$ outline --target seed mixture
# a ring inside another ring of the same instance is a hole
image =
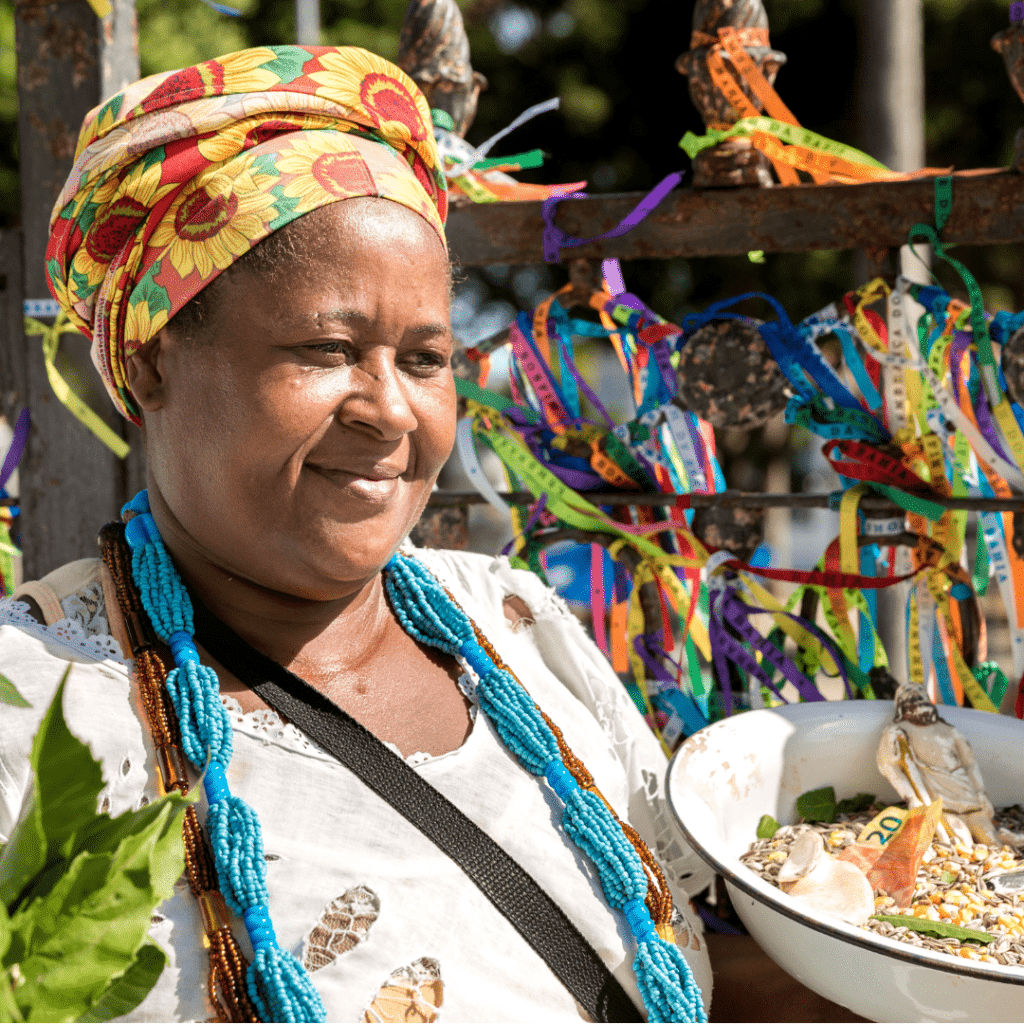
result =
[[[884,894],[875,896],[875,913],[887,915],[902,914],[933,921],[941,921],[994,935],[995,940],[987,945],[923,934],[885,921],[869,920],[864,928],[901,942],[971,960],[1013,966],[1024,964],[1024,891],[1011,895],[994,891],[985,883],[989,877],[1009,871],[1024,871],[1024,859],[1006,845],[998,848],[977,844],[971,849],[934,840],[918,872],[913,901],[909,907],[897,907],[895,900]],[[777,875],[797,837],[808,829],[822,835],[826,849],[835,856],[856,840],[864,826],[884,807],[878,805],[858,813],[837,815],[836,823],[807,823],[780,827],[771,839],[757,839],[739,859],[771,884],[777,885]],[[996,812],[996,825],[1017,832],[1024,832],[1024,808],[1017,805]]]

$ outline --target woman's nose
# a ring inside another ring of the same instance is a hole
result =
[[[418,422],[406,395],[400,375],[392,360],[377,358],[360,364],[354,368],[353,388],[341,405],[338,416],[345,425],[366,428],[384,440],[394,441],[417,428]]]

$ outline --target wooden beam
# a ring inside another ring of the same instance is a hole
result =
[[[15,27],[18,70],[21,203],[23,230],[23,298],[49,299],[43,266],[50,212],[71,168],[78,133],[85,114],[100,102],[105,88],[114,89],[138,76],[133,0],[116,0],[114,13],[100,22],[86,0],[15,0]],[[115,517],[126,496],[126,467],[62,406],[50,387],[38,337],[20,336],[3,339],[11,349],[12,379],[24,382],[24,402],[30,408],[32,426],[21,468],[22,534],[25,578],[37,578],[63,563],[96,554],[97,527]],[[89,405],[117,429],[121,427],[90,363],[87,340],[76,333],[63,338],[58,365]]]
[[[903,245],[913,224],[934,222],[934,184],[932,178],[911,181],[760,188],[676,190],[642,223],[622,237],[561,251],[563,262],[575,257],[632,259],[740,255],[756,249],[767,253],[838,249],[893,248]],[[447,231],[452,255],[464,266],[542,263],[543,221],[540,202],[463,205],[451,210]],[[970,245],[1024,242],[1024,175],[995,169],[955,174],[953,210],[941,234],[945,242]],[[639,201],[641,193],[591,196],[558,204],[556,223],[575,237],[592,237],[613,228]]]

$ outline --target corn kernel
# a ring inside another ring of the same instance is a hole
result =
[[[1010,928],[1019,923],[1009,916],[1002,914],[996,915],[996,920],[998,924],[1005,928]]]
[[[768,855],[767,860],[780,863],[788,859],[788,854],[784,851],[774,851]]]
[[[956,889],[948,891],[945,895],[945,902],[960,905],[962,905],[967,902],[968,897]]]
[[[877,908],[884,906],[888,903],[890,897],[882,896],[877,896],[874,900],[874,906]]]
[[[942,919],[952,921],[959,915],[959,911],[957,907],[947,903],[939,904],[938,910]]]

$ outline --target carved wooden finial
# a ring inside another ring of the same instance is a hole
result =
[[[993,36],[991,40],[991,47],[1003,56],[1009,78],[1019,97],[1024,101],[1024,21],[1016,20],[1006,29]],[[1015,145],[1014,170],[1024,174],[1024,128],[1016,134]]]
[[[736,29],[747,52],[769,82],[773,83],[778,70],[786,61],[786,55],[771,48],[768,33],[768,19],[761,0],[698,0],[694,8],[690,49],[676,60],[676,69],[688,78],[691,99],[707,126],[731,125],[740,119],[740,115],[713,82],[707,63],[708,53],[718,42],[718,29],[728,27]],[[747,138],[736,137],[703,151],[694,159],[694,184],[700,187],[751,185],[771,186],[772,182],[768,160],[754,149]],[[742,89],[756,108],[762,110],[762,104],[745,84]]]
[[[410,0],[400,33],[398,64],[414,80],[424,93],[431,108],[443,110],[451,116],[456,134],[464,138],[475,117],[479,93],[488,86],[486,77],[472,70],[469,45],[461,13],[454,0]]]

